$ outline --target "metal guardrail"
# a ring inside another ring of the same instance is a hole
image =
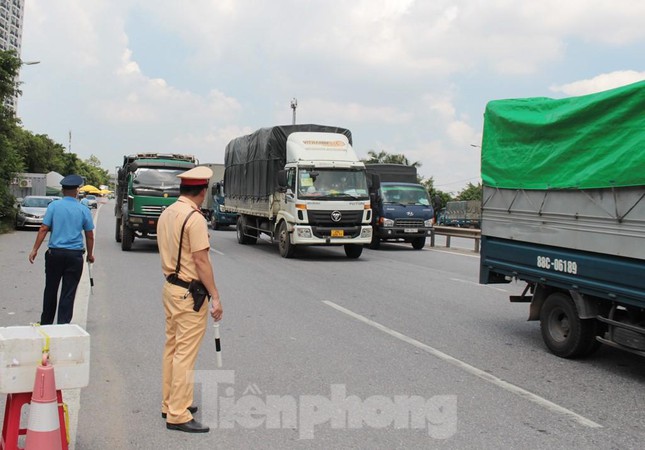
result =
[[[481,233],[480,229],[463,228],[446,226],[435,226],[431,238],[431,246],[435,247],[435,235],[439,235],[446,236],[446,247],[450,249],[451,243],[451,237],[457,237],[474,239],[474,251],[479,253],[480,249]]]

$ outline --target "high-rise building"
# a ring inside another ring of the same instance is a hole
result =
[[[24,10],[24,4],[25,0],[0,0],[0,50],[15,50],[19,58],[21,55],[21,47]],[[17,98],[7,100],[7,106],[15,109]]]

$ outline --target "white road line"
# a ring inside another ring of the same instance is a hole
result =
[[[210,251],[219,255],[223,256],[225,255],[224,253],[213,248],[211,248]]]
[[[491,289],[492,289],[503,292],[510,292],[506,290],[505,289],[499,288],[489,285],[483,285],[479,283],[468,280],[466,280],[455,278],[450,278],[451,281],[478,286],[485,287]]]
[[[524,389],[503,380],[453,357],[436,349],[356,313],[330,301],[322,301],[327,305],[353,318],[373,327],[402,341],[412,345],[434,356],[459,368],[486,381],[536,404],[552,412],[566,416],[581,425],[591,428],[603,428],[601,425],[574,412],[543,398]]]
[[[426,246],[425,248],[432,251],[436,252],[449,254],[454,255],[464,256],[474,258],[480,258],[480,255],[477,253],[473,254],[469,254],[460,252],[443,250],[438,249],[435,245],[435,247],[430,246]],[[466,249],[454,247],[455,250],[469,251],[471,251]]]

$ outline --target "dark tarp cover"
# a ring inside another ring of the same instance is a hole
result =
[[[351,146],[352,142],[351,132],[346,129],[337,127],[311,124],[298,124],[259,129],[254,133],[236,138],[229,142],[225,151],[225,170],[224,183],[227,197],[237,197],[258,199],[265,198],[276,191],[278,186],[277,173],[284,168],[286,161],[286,145],[288,136],[295,132],[320,132],[337,133],[346,136]]]
[[[402,164],[387,164],[366,164],[366,169],[368,173],[373,173],[379,175],[380,181],[383,182],[395,182],[412,183],[416,184],[418,181],[416,167]]]
[[[485,112],[481,164],[482,180],[485,185],[500,188],[537,190],[546,189],[587,189],[645,185],[645,80],[627,86],[590,95],[561,99],[535,98],[489,101]]]

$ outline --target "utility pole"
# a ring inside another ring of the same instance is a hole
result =
[[[296,123],[296,115],[297,103],[297,99],[295,98],[294,97],[291,101],[291,107],[293,111],[292,120],[292,124],[295,125]]]
[[[69,135],[68,146],[68,153],[71,153],[71,148],[72,136],[72,132],[70,128],[69,132],[68,137]]]

